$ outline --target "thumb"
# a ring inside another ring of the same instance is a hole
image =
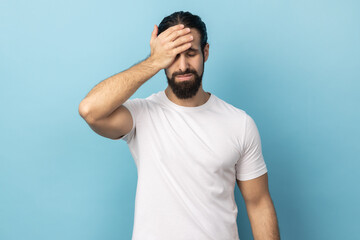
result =
[[[158,29],[157,25],[155,23],[154,28],[151,36],[151,40],[153,40],[157,37]]]

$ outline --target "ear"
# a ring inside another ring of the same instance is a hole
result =
[[[209,43],[206,43],[205,47],[204,48],[204,62],[206,62],[208,58],[209,54]]]

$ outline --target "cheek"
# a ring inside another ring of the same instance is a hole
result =
[[[171,69],[170,71],[168,67],[166,70],[165,68],[165,73],[167,77],[171,78],[172,73],[171,75],[172,72]]]
[[[201,73],[203,70],[203,62],[202,57],[199,57],[196,61],[193,66],[197,71],[197,72]]]

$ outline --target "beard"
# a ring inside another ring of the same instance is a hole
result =
[[[169,78],[165,68],[165,74],[167,78],[168,84],[177,98],[182,99],[187,99],[192,97],[195,96],[199,89],[202,83],[202,81],[203,73],[200,76],[195,70],[187,69],[187,70],[183,72],[179,71],[180,72],[174,72],[171,77],[172,78]],[[187,80],[179,82],[175,82],[175,77],[179,75],[183,75],[185,74],[192,74],[194,78],[194,79]],[[203,64],[203,71],[204,73],[204,62]]]

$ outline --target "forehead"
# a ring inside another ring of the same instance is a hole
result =
[[[198,30],[194,28],[190,28],[190,33],[193,37],[192,44],[193,42],[193,45],[200,49],[200,44],[201,38],[200,34]]]

